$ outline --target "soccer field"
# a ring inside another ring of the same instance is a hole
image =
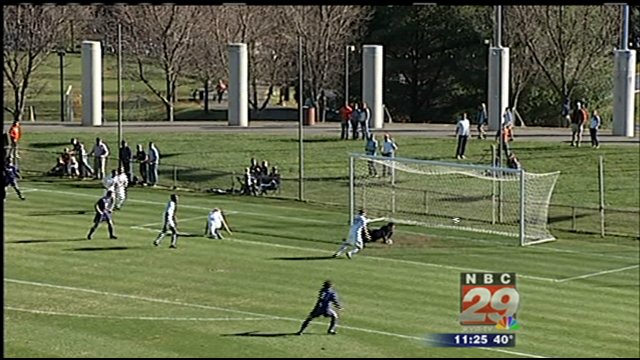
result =
[[[279,199],[223,196],[181,191],[177,214],[180,236],[177,250],[169,249],[169,237],[157,248],[151,244],[162,225],[162,214],[170,192],[162,189],[132,188],[123,210],[114,214],[118,240],[109,240],[104,223],[90,241],[85,239],[93,217],[93,205],[103,191],[96,182],[44,181],[22,181],[27,201],[20,201],[9,188],[4,210],[4,356],[9,357],[517,357],[640,357],[639,241],[628,238],[614,238],[598,242],[577,234],[564,234],[560,241],[524,248],[493,244],[491,236],[437,231],[428,228],[400,226],[393,247],[374,243],[351,260],[331,258],[348,229],[345,213],[334,208]],[[521,299],[517,319],[520,324],[515,348],[458,349],[429,347],[427,334],[460,332],[460,273],[472,271],[515,272]],[[323,280],[331,278],[343,304],[337,336],[326,335],[327,319],[316,319],[302,336],[293,335],[313,306]],[[225,209],[233,234],[222,241],[201,237],[207,212],[214,206]]]

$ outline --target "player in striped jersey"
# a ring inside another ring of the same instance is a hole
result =
[[[89,232],[87,236],[87,240],[91,240],[93,234],[101,222],[107,222],[109,233],[109,239],[118,239],[114,234],[114,228],[112,218],[111,216],[115,202],[115,198],[112,190],[107,190],[107,193],[96,202],[95,206],[95,210],[94,223]]]
[[[319,292],[318,299],[313,309],[304,321],[300,329],[295,335],[301,335],[309,324],[313,319],[320,316],[331,317],[331,322],[328,330],[328,334],[335,335],[336,333],[336,329],[338,316],[335,310],[333,310],[331,304],[333,304],[338,310],[342,310],[342,306],[340,305],[336,291],[332,288],[332,284],[330,280],[326,280]]]
[[[178,236],[177,227],[176,215],[177,207],[177,198],[178,198],[176,194],[171,194],[170,199],[165,209],[164,216],[164,222],[162,230],[154,241],[153,243],[155,246],[159,246],[161,241],[170,229],[172,236],[172,240],[170,248],[177,248],[177,234]]]

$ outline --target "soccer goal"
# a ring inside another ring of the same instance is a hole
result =
[[[440,228],[486,233],[519,238],[522,246],[556,240],[547,229],[549,201],[560,172],[536,174],[514,169],[454,163],[350,154],[349,187],[350,214],[354,214],[357,208],[366,208],[370,218],[384,218],[394,222]]]

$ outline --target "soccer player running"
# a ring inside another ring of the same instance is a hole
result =
[[[3,174],[5,186],[4,199],[6,199],[6,187],[9,186],[13,187],[16,193],[21,200],[27,200],[22,194],[19,188],[17,181],[21,177],[19,169],[14,165],[11,158],[7,158],[3,170]]]
[[[369,240],[371,238],[366,225],[371,222],[382,220],[383,218],[371,220],[367,218],[365,209],[360,209],[355,217],[349,233],[348,239],[345,240],[338,251],[332,257],[336,257],[340,256],[351,246],[355,248],[346,253],[347,257],[350,259],[363,248],[363,237]]]
[[[177,194],[171,194],[164,213],[164,222],[162,230],[154,241],[153,243],[155,246],[159,246],[161,241],[170,229],[172,236],[172,241],[170,247],[174,249],[177,248],[177,223],[176,219],[177,203]]]
[[[338,316],[335,310],[333,310],[331,304],[333,304],[338,310],[342,310],[342,306],[340,305],[336,291],[332,288],[332,284],[330,280],[326,280],[319,292],[318,299],[314,307],[302,324],[300,329],[295,335],[301,335],[309,324],[313,319],[320,316],[331,317],[331,322],[328,330],[328,334],[335,335],[336,333],[336,329]]]
[[[87,240],[91,240],[93,234],[101,222],[107,222],[109,233],[109,239],[118,239],[114,234],[114,228],[112,218],[112,213],[115,202],[115,198],[114,194],[112,190],[108,190],[106,194],[97,201],[95,205],[95,210],[94,223],[89,232],[87,236]]]
[[[205,225],[205,230],[204,235],[207,236],[219,239],[223,239],[220,230],[223,226],[229,235],[233,234],[232,233],[229,228],[222,212],[220,208],[215,208],[211,210],[208,216],[207,222]]]

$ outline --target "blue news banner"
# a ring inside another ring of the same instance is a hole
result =
[[[516,334],[494,333],[449,333],[447,334],[433,334],[428,337],[428,345],[438,347],[514,347],[516,342]]]

